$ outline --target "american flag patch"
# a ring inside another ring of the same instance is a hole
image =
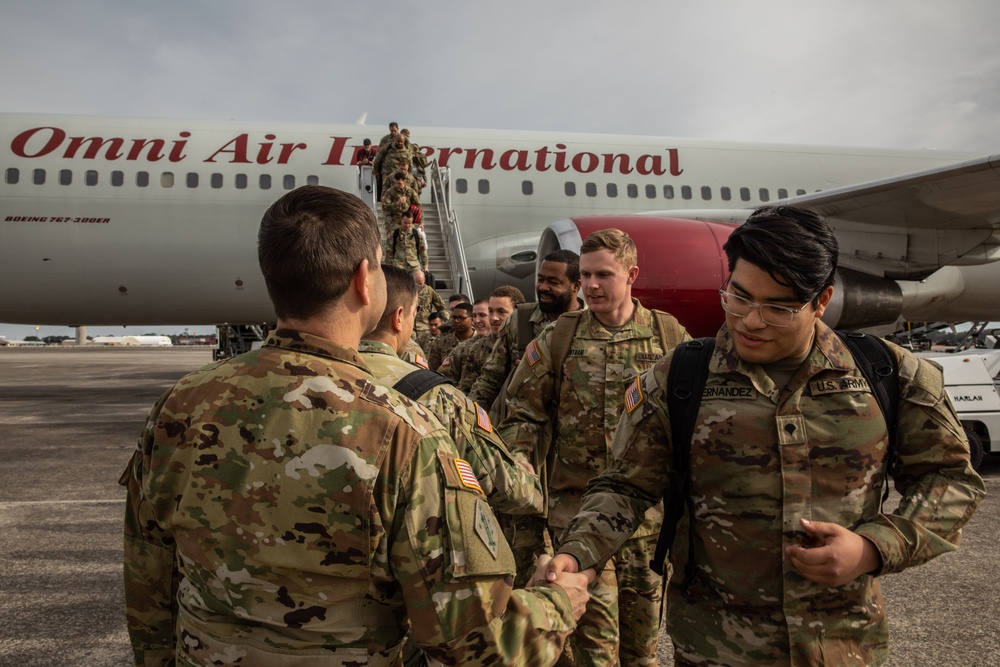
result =
[[[633,382],[626,391],[625,396],[625,403],[626,411],[630,414],[641,404],[644,399],[641,387],[641,377],[636,377]]]
[[[419,366],[425,369],[429,369],[429,363],[426,358],[422,355],[416,354],[414,358],[414,363]]]
[[[477,425],[484,430],[492,434],[492,426],[489,415],[478,403],[475,403],[477,414]]]
[[[465,487],[474,489],[485,495],[481,487],[468,462],[459,458],[455,458],[454,463],[462,483]]]
[[[535,344],[535,341],[532,341],[527,347],[525,351],[525,358],[530,366],[532,366],[540,360],[540,355]]]

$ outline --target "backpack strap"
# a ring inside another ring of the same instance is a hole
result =
[[[402,378],[393,386],[393,389],[413,400],[417,400],[427,392],[434,387],[446,383],[451,384],[450,380],[441,374],[428,369],[419,368],[413,371]]]
[[[526,347],[534,337],[532,324],[530,318],[536,305],[536,302],[524,302],[516,306],[518,330],[517,333],[517,358],[523,357]]]
[[[674,541],[678,522],[686,508],[693,517],[693,509],[689,489],[689,460],[691,439],[708,373],[708,367],[715,345],[715,339],[710,336],[681,343],[674,348],[667,380],[666,392],[668,415],[670,419],[673,454],[673,471],[664,494],[664,516],[653,559],[650,563],[651,569],[663,576],[666,557]],[[689,530],[689,562],[685,566],[685,578],[682,587],[686,589],[694,579],[695,568],[690,558],[693,531]]]
[[[898,465],[897,419],[896,419],[899,396],[898,375],[899,371],[897,359],[888,346],[881,338],[856,332],[848,332],[836,330],[837,334],[849,349],[859,370],[868,382],[876,398],[886,423],[888,438],[888,449],[886,453],[886,466],[881,503],[885,504],[889,491],[889,476]]]
[[[675,317],[663,311],[653,309],[652,311],[659,335],[662,348],[664,353],[676,347],[684,340],[685,330]]]

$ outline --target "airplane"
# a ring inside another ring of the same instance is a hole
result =
[[[516,284],[531,299],[535,262],[558,247],[578,250],[583,238],[596,228],[619,227],[638,243],[640,274],[633,293],[647,306],[674,312],[693,335],[711,335],[723,321],[717,291],[728,274],[722,246],[730,231],[761,203],[810,207],[827,218],[841,243],[836,299],[823,318],[834,327],[858,328],[912,321],[997,320],[1000,245],[1000,157],[948,151],[872,149],[728,142],[641,136],[412,127],[411,137],[446,176],[449,198],[460,232],[471,293],[482,296],[501,284]],[[0,114],[0,322],[55,325],[261,324],[275,320],[256,260],[256,232],[262,212],[286,191],[309,182],[365,194],[353,156],[365,137],[376,140],[385,130],[368,125],[120,118],[45,114]]]

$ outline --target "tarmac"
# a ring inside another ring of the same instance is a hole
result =
[[[211,351],[178,349],[134,350],[126,349],[0,348],[0,666],[124,666],[132,663],[124,619],[121,554],[121,529],[125,492],[116,482],[133,451],[144,418],[154,401],[182,375],[211,361]],[[964,532],[960,551],[883,580],[890,618],[891,664],[902,667],[994,666],[1000,664],[1000,578],[993,572],[1000,530],[1000,455],[991,455],[982,469],[989,494]],[[669,638],[662,634],[661,665],[671,666]]]

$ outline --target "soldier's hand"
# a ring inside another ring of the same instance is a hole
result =
[[[837,524],[800,519],[801,524],[807,535],[807,545],[794,545],[786,548],[786,553],[796,570],[807,579],[826,586],[840,586],[850,582],[862,575],[873,571],[881,564],[878,551],[872,542],[848,529]]]

